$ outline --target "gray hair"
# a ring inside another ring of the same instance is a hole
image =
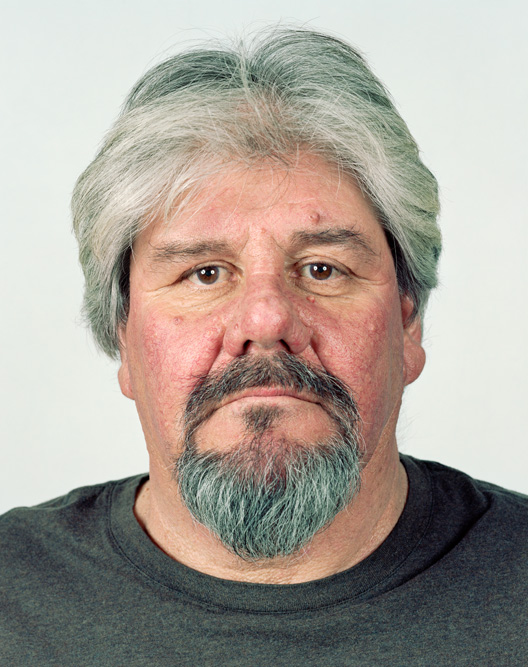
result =
[[[259,33],[254,39],[234,44],[196,48],[172,57],[151,69],[134,87],[96,157],[77,181],[72,200],[73,222],[85,278],[84,312],[99,347],[111,357],[118,356],[118,326],[126,322],[129,296],[128,276],[131,247],[138,234],[156,217],[176,214],[204,185],[207,179],[232,163],[252,164],[269,159],[285,164],[301,150],[320,157],[357,181],[374,206],[393,254],[400,292],[411,296],[415,314],[423,315],[430,291],[435,285],[442,238],[436,221],[439,209],[436,179],[420,160],[418,147],[381,82],[371,72],[362,56],[347,44],[331,36],[310,30],[282,28]]]

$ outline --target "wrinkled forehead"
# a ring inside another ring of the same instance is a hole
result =
[[[134,243],[134,253],[140,253],[170,240],[192,241],[223,238],[233,242],[245,239],[265,230],[281,244],[291,240],[299,240],[300,235],[337,229],[354,231],[376,255],[380,255],[386,246],[385,235],[371,202],[363,193],[354,178],[315,156],[303,154],[290,161],[263,161],[253,164],[227,164],[215,174],[206,176],[172,206],[160,212],[147,228],[142,231]]]

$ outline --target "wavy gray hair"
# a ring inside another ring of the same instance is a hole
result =
[[[253,164],[264,159],[288,164],[301,149],[320,157],[354,178],[373,204],[393,254],[400,292],[411,296],[415,314],[423,315],[431,288],[435,287],[441,237],[437,222],[439,207],[436,179],[420,160],[418,147],[381,82],[375,77],[360,54],[349,45],[329,35],[310,30],[281,28],[259,33],[254,39],[230,45],[209,45],[176,55],[154,67],[136,84],[98,154],[78,180],[72,198],[73,223],[85,278],[84,312],[99,347],[113,358],[118,355],[118,326],[126,321],[128,309],[128,278],[130,254],[135,237],[156,217],[176,214],[203,187],[207,179],[233,163]]]

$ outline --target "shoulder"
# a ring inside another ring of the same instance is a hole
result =
[[[75,489],[64,495],[31,507],[17,507],[0,516],[0,530],[5,531],[21,529],[36,523],[44,528],[52,523],[68,523],[69,519],[100,510],[108,496],[108,492],[117,482],[107,482]]]
[[[433,498],[433,509],[432,522],[436,523],[437,532],[446,534],[455,526],[453,543],[458,543],[459,548],[472,550],[481,557],[488,556],[491,563],[495,557],[502,559],[509,557],[511,562],[517,562],[523,571],[528,572],[528,496],[485,481],[475,479],[466,473],[436,462],[419,460],[402,456],[405,466],[416,466],[429,477]]]
[[[37,563],[45,561],[54,553],[70,551],[74,544],[78,549],[82,542],[89,544],[93,540],[97,541],[106,530],[108,510],[115,487],[126,485],[138,485],[142,475],[121,480],[108,482],[74,489],[65,495],[32,507],[21,507],[13,509],[0,517],[0,540],[3,546],[0,552],[0,572],[18,570],[23,571]]]
[[[456,500],[473,502],[481,498],[490,508],[499,509],[504,512],[512,512],[528,518],[528,495],[504,488],[500,486],[486,481],[475,479],[468,474],[443,464],[432,461],[421,461],[407,457],[423,467],[430,476],[437,490],[442,493],[454,494]]]

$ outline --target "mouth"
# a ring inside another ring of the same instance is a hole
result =
[[[234,395],[220,405],[219,408],[224,407],[236,401],[247,399],[293,399],[318,405],[321,404],[308,394],[301,393],[281,387],[254,387]]]

